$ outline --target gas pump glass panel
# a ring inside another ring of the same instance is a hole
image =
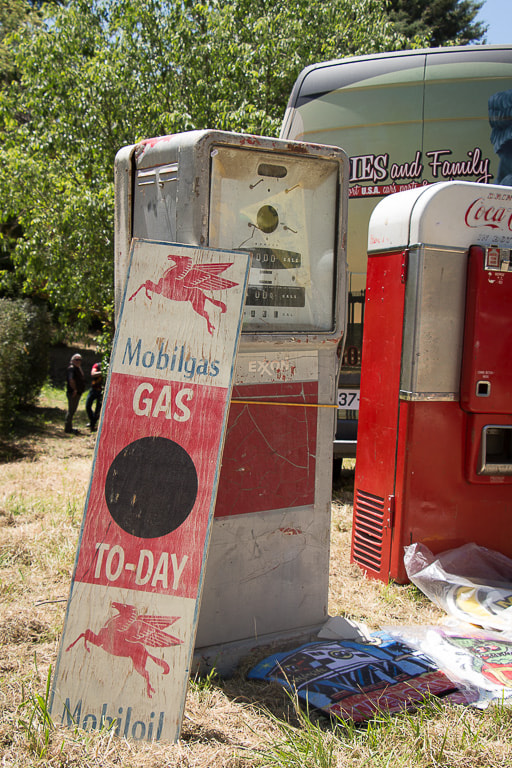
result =
[[[218,146],[211,152],[211,170],[209,243],[216,247],[250,251],[253,258],[244,313],[243,332],[329,332],[335,330],[335,249],[337,229],[338,164],[327,159],[284,155],[235,147]]]

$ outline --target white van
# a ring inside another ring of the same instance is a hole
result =
[[[339,382],[338,425],[334,448],[335,459],[355,455],[367,255],[368,221],[375,206],[385,195],[439,181],[458,179],[485,183],[512,184],[512,45],[443,48],[386,53],[315,64],[301,71],[292,91],[281,131],[281,138],[335,145],[343,148],[350,155],[351,167],[347,249],[349,274],[348,327]]]

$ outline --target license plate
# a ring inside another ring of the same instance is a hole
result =
[[[359,405],[360,393],[359,389],[338,389],[338,407],[343,409],[352,410],[359,410]]]

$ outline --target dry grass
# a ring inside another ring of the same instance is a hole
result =
[[[331,538],[331,553],[329,615],[343,615],[356,621],[364,622],[373,630],[385,625],[428,623],[438,623],[443,614],[418,590],[413,585],[401,586],[363,578],[360,568],[354,564],[350,564],[350,554],[353,502],[354,462],[349,460],[345,462],[351,468],[342,470],[341,477],[333,491]]]
[[[423,768],[488,768],[512,766],[511,711],[500,707],[484,713],[432,703],[413,715],[383,716],[360,728],[310,720],[279,687],[245,680],[243,664],[233,678],[222,681],[211,678],[190,681],[181,739],[177,745],[129,743],[107,731],[91,733],[54,728],[45,717],[45,693],[49,670],[55,661],[95,441],[84,429],[79,437],[66,437],[62,430],[65,407],[63,394],[47,389],[38,408],[19,422],[15,439],[0,442],[0,764],[2,768],[40,765],[85,768],[92,766],[135,768],[246,768],[315,766],[358,768],[396,766]],[[440,614],[414,587],[401,587],[365,580],[357,567],[349,564],[353,469],[347,468],[333,493],[332,554],[330,612],[364,621],[372,628],[391,623],[428,623],[439,620]],[[83,408],[79,419],[85,424]]]

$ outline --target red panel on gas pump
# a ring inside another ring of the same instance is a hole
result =
[[[229,417],[215,515],[219,517],[306,505],[314,502],[316,463],[317,407],[312,407],[318,400],[318,382],[235,386]]]

